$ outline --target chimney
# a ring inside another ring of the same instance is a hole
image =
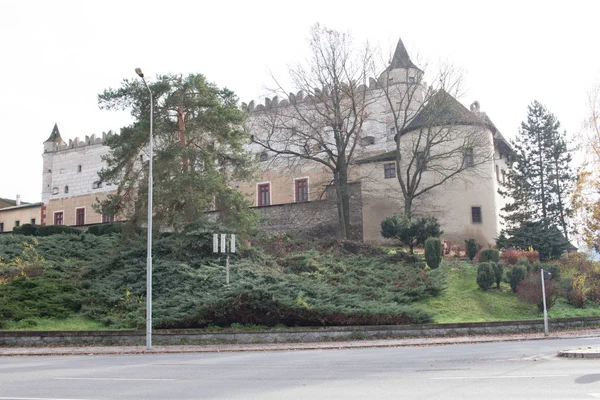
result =
[[[16,201],[15,205],[18,206],[20,206],[21,202],[21,199],[19,194],[17,194],[16,197]]]

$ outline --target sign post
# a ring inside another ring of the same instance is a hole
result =
[[[552,275],[549,273],[544,271],[545,270],[541,269],[541,273],[542,293],[543,302],[544,324],[544,332],[545,336],[549,336],[548,325],[548,316],[546,303],[545,282],[545,277],[546,273],[549,275]]]
[[[228,287],[230,278],[229,258],[229,254],[236,252],[236,234],[229,234],[229,246],[227,246],[227,238],[228,234],[219,234],[215,233],[213,236],[213,253],[225,253],[226,257],[226,284]]]

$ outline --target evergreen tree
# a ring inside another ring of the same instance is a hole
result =
[[[503,217],[508,227],[507,234],[523,232],[523,224],[534,223],[544,232],[554,232],[555,227],[559,227],[564,237],[568,240],[568,218],[570,214],[567,201],[575,176],[569,166],[571,159],[564,134],[559,133],[560,124],[554,115],[547,110],[540,102],[534,101],[528,108],[528,118],[522,124],[516,139],[512,141],[513,151],[513,162],[508,174],[505,188],[499,190],[500,194],[510,200],[503,209]],[[548,236],[546,245],[554,248],[558,239],[553,234]],[[511,238],[510,242],[519,242],[519,238]]]
[[[252,159],[242,146],[250,140],[243,128],[246,114],[238,108],[236,95],[228,89],[222,89],[207,81],[203,75],[192,74],[186,77],[171,75],[160,75],[149,85],[154,97],[154,153],[153,157],[154,199],[154,220],[160,225],[176,229],[188,223],[202,218],[203,212],[218,207],[225,222],[240,228],[250,225],[254,219],[242,194],[229,186],[231,180],[243,180],[251,176],[253,165]],[[116,191],[96,207],[104,214],[120,215],[135,223],[142,223],[147,215],[147,189],[150,96],[143,82],[136,80],[124,80],[120,88],[106,90],[98,96],[100,108],[112,110],[130,110],[135,121],[129,126],[122,128],[121,133],[110,138],[107,143],[112,151],[104,158],[108,166],[100,172],[100,178],[103,182],[119,184]]]

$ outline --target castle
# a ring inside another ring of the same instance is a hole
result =
[[[381,95],[383,78],[403,88],[418,85],[414,102],[425,101],[426,84],[420,81],[422,72],[411,60],[400,40],[391,63],[378,79],[372,78],[359,88],[374,100],[368,106],[370,118],[362,129],[356,160],[350,172],[352,237],[368,241],[381,241],[380,224],[383,219],[404,210],[400,185],[396,177],[396,156],[397,140],[404,149],[425,129],[437,124],[446,132],[452,130],[453,139],[445,145],[446,151],[457,141],[479,135],[483,144],[480,152],[455,154],[443,161],[445,166],[458,164],[473,168],[469,180],[461,177],[441,181],[440,175],[432,166],[421,176],[424,182],[435,183],[426,196],[420,197],[415,207],[419,212],[437,215],[444,232],[444,239],[460,244],[466,238],[475,238],[480,244],[492,244],[502,228],[499,213],[505,201],[496,193],[504,181],[511,148],[476,101],[468,109],[445,92],[442,112],[433,112],[435,98],[426,99],[429,103],[415,109],[401,133],[391,122],[389,106]],[[293,168],[285,166],[275,153],[258,144],[257,140],[247,146],[247,150],[257,154],[261,167],[261,178],[254,182],[236,182],[236,188],[246,194],[264,218],[263,228],[268,231],[313,235],[334,230],[337,219],[333,200],[336,194],[331,190],[331,173],[315,162],[296,163]],[[115,216],[97,214],[91,205],[104,198],[116,187],[98,181],[98,173],[103,165],[102,157],[109,152],[102,139],[114,133],[86,136],[83,141],[78,138],[65,143],[56,124],[49,138],[44,142],[41,223],[78,226],[113,221]],[[306,101],[301,92],[281,100],[277,97],[265,99],[264,105],[253,102],[241,105],[250,115],[250,128],[252,137],[261,138],[260,120],[297,102]],[[309,151],[320,152],[319,147],[314,145]],[[432,123],[430,118],[433,113],[437,119]]]

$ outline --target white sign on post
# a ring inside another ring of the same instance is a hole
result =
[[[236,236],[235,234],[231,234],[230,252],[233,253],[237,252],[236,251]]]
[[[236,243],[235,234],[230,234],[230,245],[227,249],[227,234],[218,234],[214,233],[213,236],[213,252],[217,253],[221,252],[226,254],[226,285],[229,285],[229,253],[236,253]],[[219,246],[219,235],[220,237],[220,249]]]
[[[219,251],[219,241],[218,234],[213,234],[213,253],[218,253]]]

